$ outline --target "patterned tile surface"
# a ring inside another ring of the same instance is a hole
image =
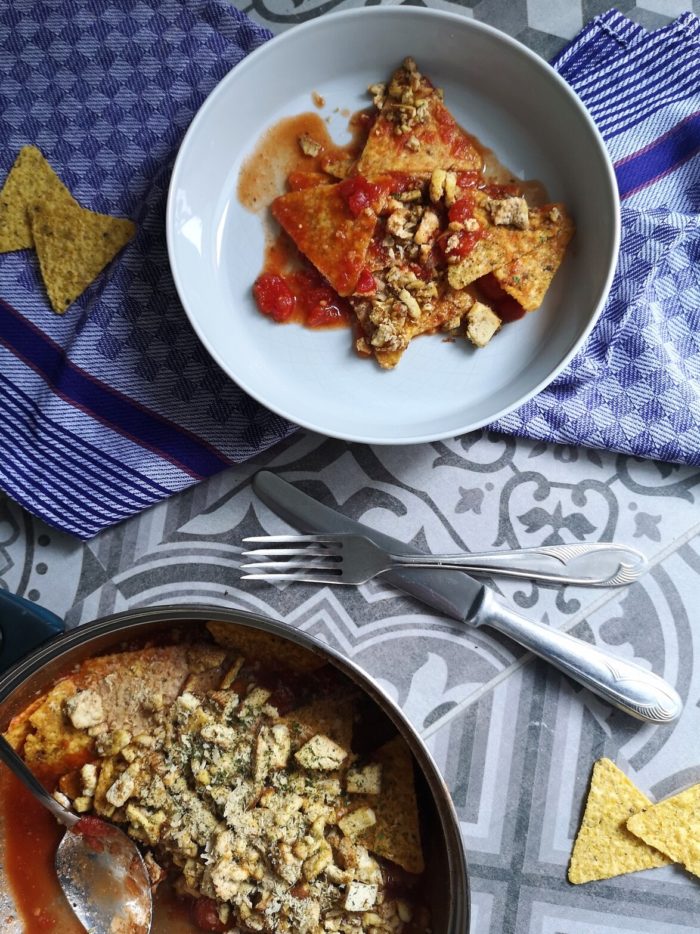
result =
[[[565,873],[593,761],[603,754],[616,759],[648,794],[659,798],[699,780],[700,618],[697,603],[700,579],[700,471],[653,462],[478,433],[449,441],[412,447],[372,448],[300,433],[252,462],[211,479],[83,545],[43,525],[9,501],[0,499],[0,585],[63,613],[71,626],[129,607],[193,601],[244,608],[276,616],[334,645],[370,672],[395,697],[427,741],[453,793],[469,855],[472,890],[471,934],[689,934],[698,930],[700,883],[680,870],[669,867],[575,888],[566,882]],[[654,669],[674,683],[686,702],[683,717],[671,727],[643,726],[611,709],[513,644],[441,617],[378,581],[356,588],[274,587],[239,581],[240,541],[244,535],[285,528],[251,493],[250,478],[265,466],[344,513],[433,551],[478,550],[549,543],[618,539],[638,546],[651,561],[649,573],[626,591],[493,583],[524,613],[597,642]],[[569,3],[483,1],[468,7],[442,0],[433,5],[470,14],[502,28],[548,57],[603,5],[591,0]],[[331,8],[361,5],[352,1],[257,0],[238,4],[277,31]],[[665,22],[690,4],[649,1],[617,5],[646,26]]]

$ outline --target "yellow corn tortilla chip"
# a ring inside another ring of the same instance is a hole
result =
[[[548,206],[550,210],[555,206],[560,215],[556,234],[530,252],[517,257],[513,261],[502,267],[493,270],[493,275],[504,290],[509,294],[527,311],[538,309],[564,257],[568,245],[574,233],[574,225],[562,205]]]
[[[562,205],[556,205],[560,213],[552,218],[552,205],[548,205],[543,208],[529,208],[529,227],[523,230],[507,225],[494,225],[486,208],[487,198],[480,198],[474,209],[474,215],[481,227],[486,229],[486,234],[461,261],[450,266],[448,270],[448,281],[453,288],[462,289],[479,278],[497,269],[507,266],[523,256],[545,245],[547,241],[559,237],[566,216]]]
[[[217,643],[224,647],[234,649],[242,655],[251,659],[258,659],[270,670],[281,670],[312,671],[322,668],[326,664],[323,658],[300,646],[268,633],[219,621],[211,621],[207,623],[207,628]]]
[[[650,806],[651,802],[611,760],[604,758],[595,762],[584,816],[574,845],[568,873],[568,880],[575,884],[610,878],[627,873],[665,865],[671,861],[665,856],[647,845],[626,828],[629,817]]]
[[[416,68],[415,64],[408,58],[393,74],[388,85],[386,99],[376,118],[356,167],[356,172],[365,176],[391,171],[429,177],[434,168],[454,169],[458,171],[481,170],[483,159],[472,138],[459,126],[443,103],[441,94]],[[411,119],[411,112],[416,110],[419,105],[422,112],[417,120]],[[407,118],[411,126],[402,131],[402,125]],[[406,103],[407,94],[412,103]]]
[[[315,735],[320,734],[327,736],[347,751],[351,751],[355,712],[355,705],[349,697],[326,699],[312,702],[291,712],[283,720],[288,725],[293,752],[299,749]]]
[[[414,779],[412,754],[402,737],[398,736],[381,747],[371,758],[382,765],[381,791],[379,795],[366,796],[365,802],[375,813],[377,823],[358,836],[358,841],[374,853],[397,864],[410,873],[421,873],[425,867],[420,835],[419,816]],[[353,800],[361,801],[359,796],[353,796]]]
[[[68,190],[55,173],[39,149],[33,146],[25,146],[18,155],[0,192],[0,253],[26,249],[34,246],[34,242],[28,210],[31,205],[38,202],[46,205],[54,203],[78,207],[77,203]]]
[[[63,313],[84,291],[133,236],[136,228],[132,221],[96,213],[80,207],[77,203],[34,202],[28,209],[32,232],[41,272],[52,307],[58,313]]]
[[[29,720],[32,730],[24,737],[23,758],[31,768],[53,767],[58,763],[78,760],[81,755],[88,755],[93,745],[93,740],[86,732],[76,729],[66,718],[64,712],[64,702],[78,691],[74,680],[66,679],[57,683],[47,694],[40,705],[31,713]]]
[[[654,847],[671,859],[681,864],[691,873],[700,876],[700,783],[655,805],[650,806],[629,818],[626,828],[647,844]]]

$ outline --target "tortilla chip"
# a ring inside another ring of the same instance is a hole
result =
[[[481,170],[483,159],[471,138],[461,129],[442,102],[441,95],[424,76],[418,72],[412,60],[408,59],[393,74],[381,109],[370,132],[356,168],[357,173],[368,176],[390,171],[429,177],[434,168],[453,169],[460,171]],[[417,104],[421,109],[420,116],[413,116],[411,108],[416,109]]]
[[[134,235],[136,227],[131,220],[99,214],[82,208],[77,204],[35,201],[28,209],[32,232],[42,275],[52,307],[58,313],[62,313],[75,301]]]
[[[272,214],[291,238],[297,247],[313,264],[342,297],[354,293],[358,278],[365,264],[367,253],[377,221],[376,211],[380,209],[387,192],[384,185],[373,210],[364,210],[356,217],[352,214],[342,193],[342,184],[321,185],[287,193],[275,199],[271,207]]]
[[[409,343],[417,336],[439,330],[451,322],[457,323],[466,312],[473,301],[472,297],[466,293],[457,293],[449,287],[445,288],[444,280],[439,280],[435,283],[438,290],[438,298],[432,300],[429,311],[422,307],[420,317],[412,321],[406,321],[401,328],[401,334]],[[382,369],[393,369],[409,346],[395,350],[384,350],[371,346],[371,339],[376,327],[370,320],[371,304],[356,295],[350,301],[358,321],[367,338],[367,342]],[[459,297],[459,305],[455,303]],[[385,272],[381,270],[380,276]]]
[[[664,865],[670,861],[663,854],[645,844],[627,829],[626,824],[630,816],[650,806],[651,802],[611,760],[604,758],[595,762],[585,812],[573,850],[568,873],[568,880],[575,884],[609,878],[627,873]]]
[[[564,257],[568,245],[574,233],[574,225],[562,204],[545,206],[542,211],[555,211],[559,215],[556,234],[530,252],[519,256],[507,265],[493,270],[493,275],[504,290],[509,294],[527,311],[538,309]]]
[[[482,196],[474,209],[474,216],[482,227],[486,229],[486,234],[461,261],[450,266],[448,270],[448,281],[453,288],[462,289],[484,275],[507,266],[546,244],[550,240],[561,237],[565,214],[563,210],[552,219],[552,204],[542,208],[529,208],[529,227],[523,230],[507,225],[494,225],[486,208],[487,198]]]
[[[28,214],[29,207],[34,203],[71,205],[77,208],[78,204],[53,170],[39,149],[33,146],[25,146],[18,155],[0,192],[0,253],[26,249],[34,246],[34,239]]]
[[[655,805],[648,806],[628,819],[627,827],[633,834],[671,859],[681,864],[691,873],[700,876],[700,783],[682,792]]]
[[[324,734],[347,751],[351,750],[356,707],[349,696],[340,698],[318,700],[293,711],[282,720],[288,727],[293,751],[297,750],[317,734]]]
[[[324,667],[326,663],[323,657],[291,642],[280,638],[272,634],[243,626],[219,621],[208,621],[207,628],[218,645],[235,650],[247,658],[260,660],[268,670],[314,671]]]
[[[75,762],[82,754],[88,756],[93,746],[93,740],[85,731],[76,729],[64,715],[64,702],[77,692],[78,688],[72,679],[64,679],[56,684],[43,699],[42,703],[33,711],[29,718],[32,731],[26,734],[23,750],[23,757],[31,769],[53,768],[59,763]]]
[[[374,853],[392,861],[411,873],[421,873],[425,867],[420,837],[419,816],[414,779],[412,754],[402,737],[398,736],[379,748],[370,759],[382,765],[381,794],[368,796],[364,799],[376,816],[376,823],[358,837],[358,841]],[[360,801],[360,796],[353,796],[354,803]]]

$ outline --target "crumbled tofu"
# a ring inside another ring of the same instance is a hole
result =
[[[421,315],[421,308],[414,296],[406,289],[402,289],[399,293],[398,298],[406,306],[409,316],[416,321]]]
[[[431,241],[439,228],[439,219],[437,214],[433,211],[428,209],[424,213],[414,235],[414,241],[419,244],[425,244]]]
[[[406,148],[413,152],[418,152],[421,147],[420,141],[415,135],[411,135],[405,142]]]
[[[368,807],[360,807],[346,815],[338,821],[338,825],[344,834],[349,837],[355,837],[376,823],[376,816],[374,811]]]
[[[452,171],[447,171],[445,175],[444,186],[444,197],[446,206],[449,207],[457,200],[458,190],[456,173]]]
[[[86,729],[100,724],[104,719],[104,715],[101,697],[94,690],[89,689],[78,692],[66,700],[64,706],[65,712],[75,729]]]
[[[260,782],[272,771],[282,769],[287,765],[291,752],[291,740],[288,727],[284,724],[275,724],[271,727],[264,725],[259,732],[256,743],[255,782]]]
[[[81,795],[88,797],[93,796],[97,785],[98,769],[97,765],[93,763],[88,763],[83,765],[80,771],[81,789]]]
[[[503,199],[492,199],[488,201],[487,206],[492,220],[495,225],[509,225],[523,230],[529,228],[529,212],[527,203],[525,199],[521,197],[511,197]]]
[[[486,305],[477,301],[471,306],[466,315],[466,336],[474,345],[481,348],[485,347],[501,326],[501,319]]]
[[[561,217],[561,213],[558,207],[553,206],[549,212],[549,218],[551,222],[555,223],[559,221]]]
[[[78,813],[86,813],[92,808],[92,796],[78,796],[73,801],[73,809]]]
[[[353,881],[348,885],[345,896],[344,907],[347,911],[356,912],[364,912],[375,906],[378,888],[377,886]]]
[[[96,744],[96,750],[100,756],[111,756],[116,755],[122,751],[131,741],[132,736],[130,732],[124,729],[117,729],[101,735]]]
[[[361,768],[352,768],[348,770],[346,781],[346,788],[349,793],[364,794],[372,794],[377,795],[381,793],[381,784],[382,766],[378,763],[370,763]]]
[[[302,767],[313,770],[331,771],[338,768],[348,755],[347,751],[323,734],[316,734],[295,753],[295,759]]]
[[[314,157],[318,155],[322,150],[322,144],[308,134],[304,133],[299,138],[299,145],[302,152],[307,156]]]
[[[437,168],[432,171],[429,187],[429,194],[430,200],[434,203],[440,201],[444,194],[445,187],[446,171],[442,169]]]
[[[237,735],[235,730],[223,724],[217,723],[212,723],[204,725],[200,732],[202,739],[224,749],[231,749],[236,745]]]
[[[137,771],[131,764],[116,780],[108,789],[105,796],[109,804],[119,808],[125,804],[136,790],[136,783],[135,776]]]

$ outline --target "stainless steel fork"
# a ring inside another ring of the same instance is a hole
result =
[[[297,581],[356,586],[397,567],[422,567],[463,570],[473,574],[500,575],[555,583],[607,587],[626,585],[639,578],[648,565],[643,554],[628,546],[612,543],[574,543],[496,552],[453,554],[396,554],[386,551],[364,536],[348,533],[246,537],[242,542],[261,546],[242,553],[247,557],[268,559],[244,563],[240,569],[247,572],[242,580]]]

